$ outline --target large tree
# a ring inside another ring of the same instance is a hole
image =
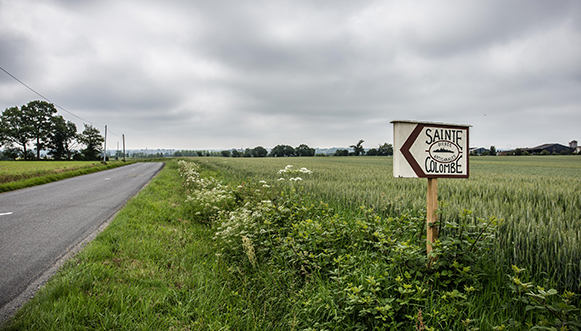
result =
[[[316,150],[314,148],[310,148],[309,146],[305,144],[302,144],[295,148],[295,155],[300,156],[315,156],[315,154]]]
[[[363,140],[359,140],[359,142],[355,145],[348,146],[352,148],[353,148],[354,154],[355,156],[364,155],[364,149],[362,145],[362,143],[365,141]]]
[[[243,154],[236,149],[232,149],[231,153],[232,157],[241,157],[242,155]]]
[[[53,159],[58,160],[65,159],[70,160],[72,156],[72,149],[75,143],[75,139],[77,138],[77,127],[72,121],[66,121],[61,115],[53,117],[53,131],[50,138],[50,142],[48,146],[50,149],[49,154],[52,155]]]
[[[266,157],[268,153],[268,152],[265,148],[261,146],[258,146],[251,150],[252,157]]]
[[[393,147],[392,145],[388,143],[384,143],[384,144],[379,146],[377,150],[378,151],[378,155],[385,156],[393,155]]]
[[[27,105],[22,106],[22,111],[28,124],[31,129],[32,138],[35,142],[37,155],[37,159],[40,159],[40,151],[44,149],[45,146],[49,144],[50,140],[50,136],[53,130],[53,116],[57,111],[53,104],[43,101],[38,100],[29,102]]]
[[[294,156],[295,152],[294,148],[288,145],[276,145],[271,151],[269,155],[273,157],[283,157]]]
[[[32,129],[30,125],[30,121],[28,121],[23,111],[17,107],[12,107],[5,109],[0,117],[0,136],[2,145],[7,148],[11,148],[15,145],[22,157],[26,160],[28,154],[27,147],[33,136],[32,133]]]
[[[80,150],[84,159],[90,161],[100,160],[99,154],[103,151],[102,146],[104,142],[104,137],[101,135],[99,130],[91,125],[84,124],[84,129],[82,133],[78,135],[77,139],[81,144],[85,145],[85,149]]]

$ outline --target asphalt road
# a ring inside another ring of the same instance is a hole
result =
[[[92,235],[120,209],[124,204],[150,181],[158,172],[163,167],[163,163],[137,163],[118,168],[68,179],[48,184],[0,194],[0,311],[10,305],[28,288],[68,253],[78,247],[83,240]]]

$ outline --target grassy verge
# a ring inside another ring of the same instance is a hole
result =
[[[140,330],[216,330],[289,329],[282,322],[278,314],[289,301],[279,294],[275,296],[268,295],[274,289],[285,288],[290,284],[280,277],[277,283],[270,283],[272,276],[264,269],[262,277],[251,279],[242,273],[233,274],[226,263],[216,255],[211,228],[190,222],[185,216],[182,204],[185,196],[175,162],[169,162],[148,186],[129,202],[110,225],[80,253],[66,264],[2,330],[72,330],[95,329]]]
[[[88,162],[40,161],[1,161],[2,173],[0,176],[0,193],[6,192],[48,183],[82,175],[88,174],[127,165],[134,162],[127,162],[116,161],[107,163],[106,165],[99,162]],[[34,166],[40,165],[45,167],[37,168],[31,168],[30,163]]]

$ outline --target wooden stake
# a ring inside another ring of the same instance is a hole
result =
[[[432,245],[438,238],[438,219],[437,210],[438,206],[437,195],[437,178],[428,178],[427,197],[427,218],[426,222],[427,228],[427,253],[429,254],[432,249]]]

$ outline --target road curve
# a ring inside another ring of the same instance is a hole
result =
[[[112,217],[124,204],[150,181],[163,167],[164,163],[136,163],[122,167],[11,192],[0,194],[0,310],[6,314],[6,307],[13,305],[12,301],[16,298],[58,261],[87,237],[96,232],[98,228]]]

